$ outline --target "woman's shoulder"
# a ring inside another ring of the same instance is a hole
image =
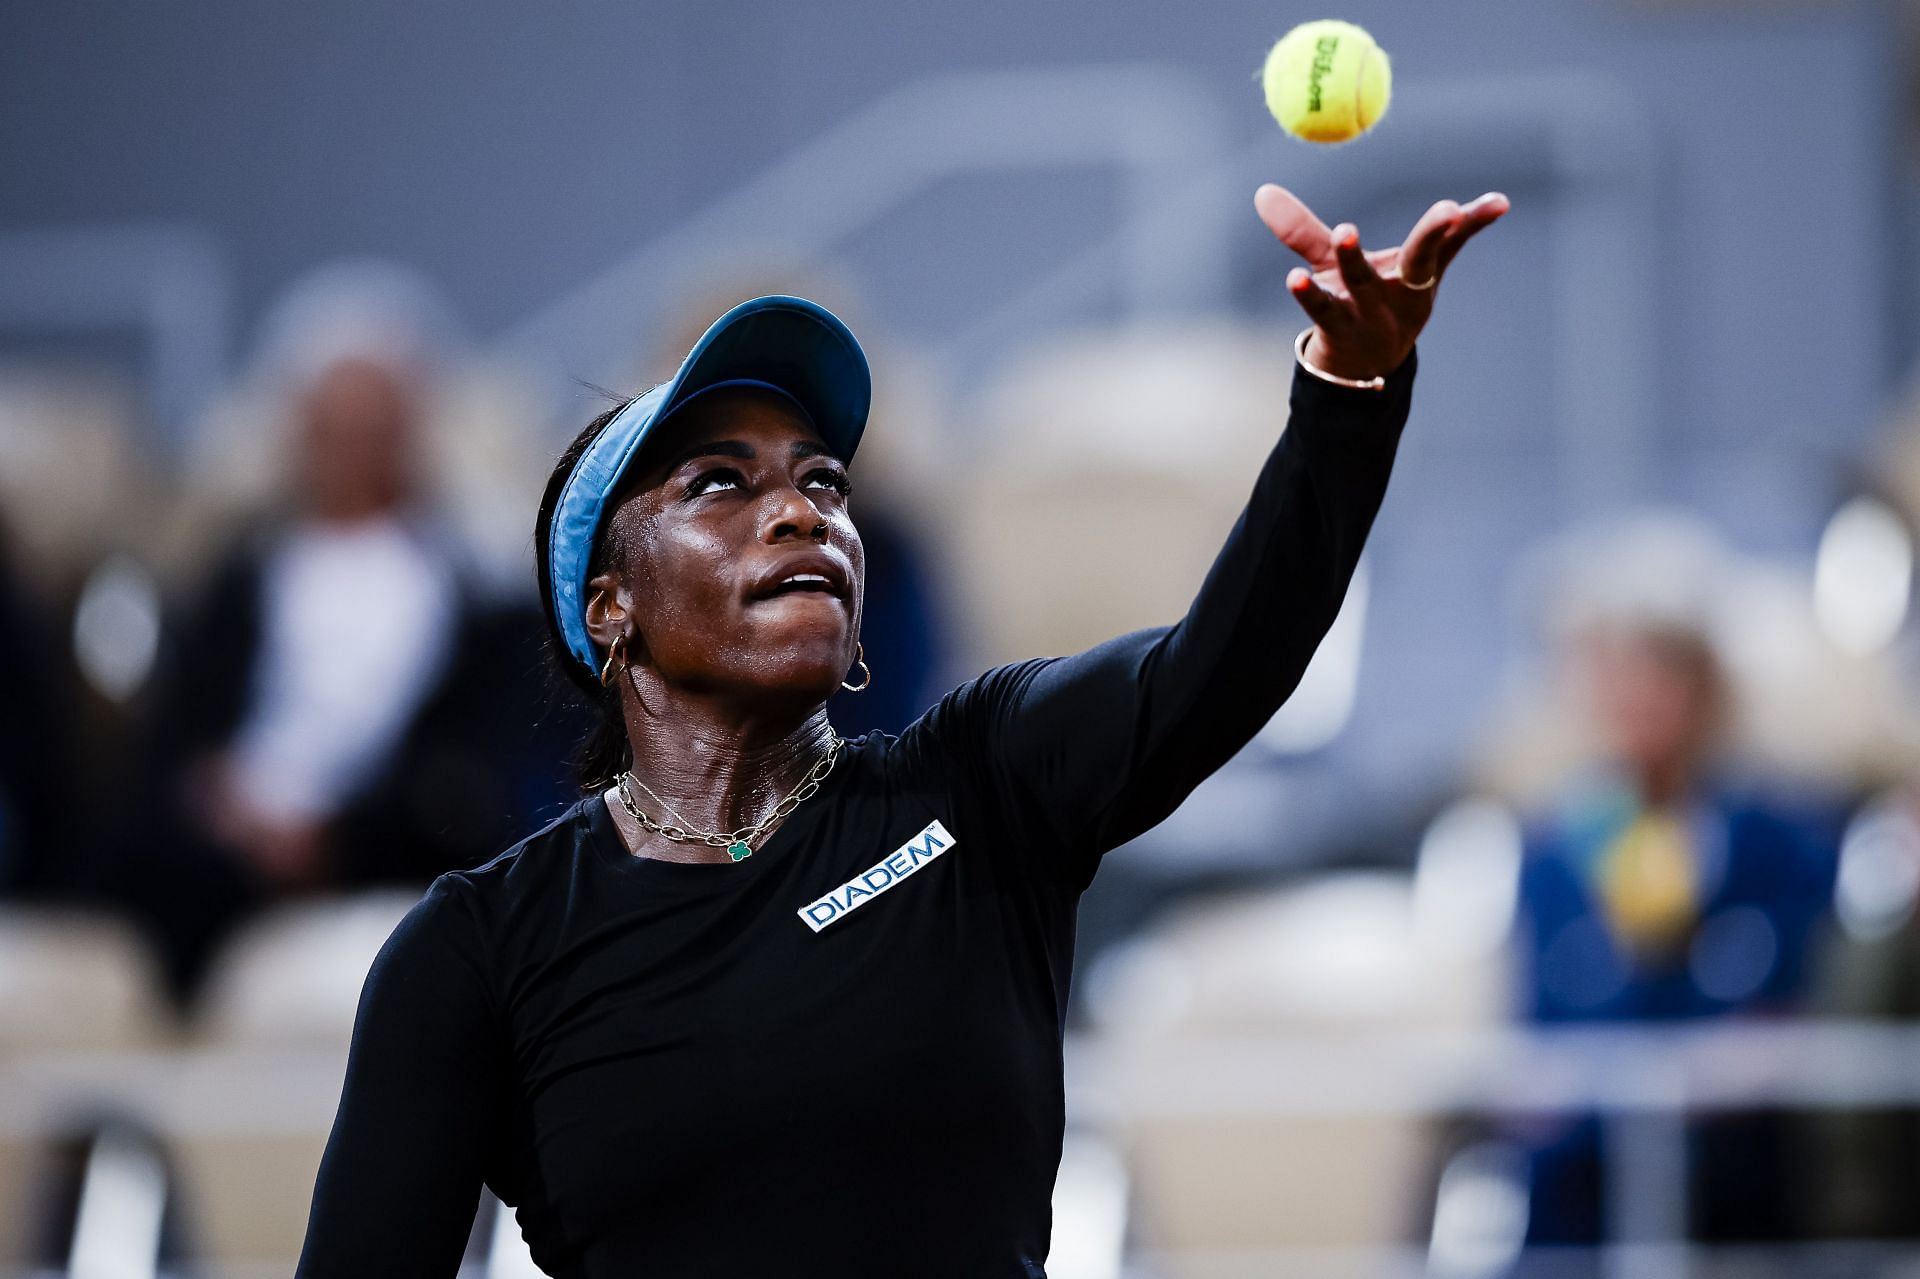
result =
[[[547,824],[480,866],[439,874],[393,930],[369,969],[367,989],[390,998],[438,1000],[449,1007],[500,1010],[525,950],[525,937],[546,930],[573,877],[569,872],[586,826],[583,800],[571,805]]]
[[[484,921],[512,907],[560,886],[563,890],[577,861],[588,853],[593,834],[586,806],[600,802],[596,795],[575,800],[544,825],[485,862],[473,867],[444,872],[431,883],[426,896],[462,904]]]
[[[937,747],[949,747],[990,730],[1001,715],[1017,703],[1021,694],[1042,669],[1063,659],[1056,657],[1038,657],[996,665],[957,683],[897,734],[880,734],[889,750],[906,752],[909,756]]]

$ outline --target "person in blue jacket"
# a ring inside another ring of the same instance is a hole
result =
[[[1591,626],[1578,647],[1604,756],[1566,785],[1554,806],[1527,822],[1520,891],[1520,1006],[1535,1024],[1665,1021],[1788,1010],[1799,993],[1817,927],[1831,900],[1836,856],[1813,812],[1733,770],[1718,748],[1731,709],[1728,681],[1710,639],[1689,623],[1618,618]],[[1790,1226],[1778,1123],[1766,1116],[1723,1116],[1692,1127],[1693,1229],[1707,1238],[1773,1237]],[[1549,1125],[1530,1151],[1530,1243],[1595,1243],[1605,1234],[1604,1134],[1597,1116],[1582,1114]]]

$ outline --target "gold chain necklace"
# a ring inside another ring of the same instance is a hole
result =
[[[830,741],[826,753],[809,771],[806,776],[757,823],[731,832],[698,831],[628,769],[618,780],[618,794],[623,807],[644,828],[674,842],[697,842],[707,846],[724,848],[735,863],[751,855],[754,843],[772,826],[794,811],[799,805],[816,792],[835,764],[843,739],[830,729]],[[641,809],[633,798],[629,787],[630,783],[638,786],[679,824],[658,823]]]

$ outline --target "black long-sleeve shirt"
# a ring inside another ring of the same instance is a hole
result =
[[[1245,744],[1292,691],[1338,610],[1387,484],[1417,364],[1411,355],[1381,391],[1339,387],[1295,369],[1290,417],[1236,525],[1182,621],[1121,636],[1077,655],[1000,666],[957,688],[897,737],[874,733],[850,742],[824,784],[749,858],[736,864],[676,863],[631,855],[598,796],[481,868],[442,875],[389,939],[365,982],[339,1114],[321,1167],[299,1277],[453,1276],[483,1181],[512,1206],[538,1265],[567,1279],[1042,1279],[1050,1238],[1050,1198],[1063,1138],[1062,1032],[1077,902],[1104,853],[1156,824]]]

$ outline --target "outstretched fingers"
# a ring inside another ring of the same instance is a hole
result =
[[[1443,271],[1467,241],[1508,211],[1510,203],[1503,193],[1489,192],[1475,199],[1462,208],[1460,220],[1448,231],[1439,249],[1438,269]]]
[[[1288,190],[1276,184],[1266,183],[1256,190],[1254,202],[1257,213],[1275,236],[1317,269],[1331,265],[1334,258],[1332,236],[1325,224],[1301,201]]]
[[[1342,280],[1351,295],[1358,299],[1368,295],[1380,285],[1380,276],[1361,247],[1357,227],[1347,223],[1343,223],[1332,232],[1335,251]]]
[[[1423,287],[1433,280],[1441,267],[1440,254],[1443,244],[1462,216],[1462,207],[1453,200],[1442,200],[1435,203],[1416,223],[1399,250],[1398,275],[1401,280],[1416,287]]]
[[[1288,273],[1287,286],[1291,294],[1317,326],[1325,331],[1340,325],[1345,321],[1336,299],[1322,288],[1306,268],[1296,266]]]
[[[1331,229],[1286,188],[1270,183],[1256,189],[1255,210],[1275,236],[1306,260],[1307,268],[1294,268],[1287,276],[1287,289],[1322,332],[1342,332],[1361,348],[1381,347],[1371,353],[1389,365],[1424,324],[1432,301],[1421,293],[1436,283],[1465,242],[1508,211],[1509,202],[1502,193],[1489,192],[1464,205],[1451,200],[1439,200],[1421,216],[1401,246],[1370,251],[1363,249],[1356,226],[1346,221]],[[1363,368],[1371,360],[1355,357]]]

